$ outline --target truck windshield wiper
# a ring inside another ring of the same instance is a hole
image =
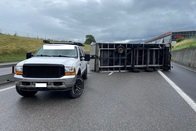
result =
[[[51,57],[70,57],[72,56],[60,55],[54,55]]]
[[[39,54],[41,55],[37,55],[35,56],[40,56],[43,57],[41,56],[46,57],[52,57],[48,55]]]

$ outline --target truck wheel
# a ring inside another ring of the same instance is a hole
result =
[[[77,98],[81,96],[83,92],[84,88],[84,82],[82,78],[80,77],[82,76],[77,76],[75,85],[74,85],[70,91],[69,92],[70,97],[74,99],[75,98]]]
[[[87,76],[87,70],[88,70],[86,66],[86,70],[85,70],[83,75],[82,76],[82,77],[85,81],[88,77]]]
[[[37,92],[38,91],[24,91],[20,89],[20,88],[16,86],[16,89],[17,93],[24,97],[30,97],[34,96]]]

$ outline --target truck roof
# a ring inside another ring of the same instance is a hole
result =
[[[43,40],[43,43],[50,44],[62,44],[71,45],[84,46],[84,44],[80,43],[81,42],[67,41],[53,41],[47,40]]]
[[[44,44],[43,47],[43,49],[60,49],[58,50],[63,49],[71,49],[69,50],[74,49],[75,49],[76,45],[72,45],[60,44]]]

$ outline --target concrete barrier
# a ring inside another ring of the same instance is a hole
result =
[[[176,51],[172,51],[172,60],[183,65],[196,69],[196,48],[192,48],[188,49],[185,49]]]

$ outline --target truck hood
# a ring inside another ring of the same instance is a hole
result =
[[[61,64],[67,66],[74,66],[77,61],[77,58],[60,57],[59,57],[34,57],[27,59],[18,63],[17,66],[23,66],[25,64]]]

